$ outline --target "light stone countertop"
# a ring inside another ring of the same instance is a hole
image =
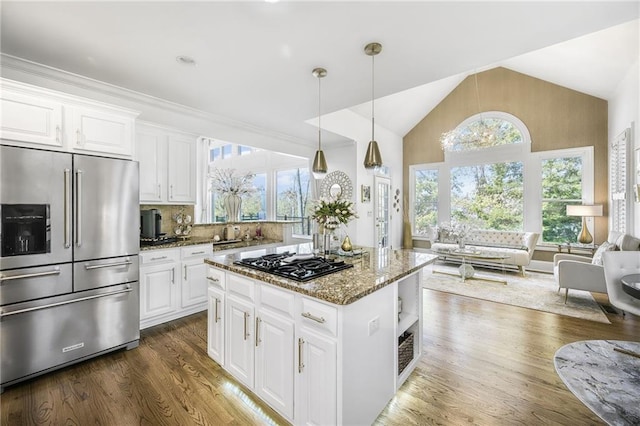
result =
[[[244,240],[232,242],[227,242],[223,241],[219,242],[214,242],[212,238],[197,238],[193,237],[186,240],[181,240],[171,243],[149,246],[140,246],[140,251],[144,251],[182,247],[194,245],[207,244],[213,244],[213,252],[240,248],[249,248],[266,245],[281,243],[282,241],[267,239],[253,239],[248,241]]]
[[[412,250],[367,249],[362,256],[352,257],[339,257],[339,259],[354,265],[354,267],[327,275],[305,282],[301,282],[284,278],[265,272],[234,264],[233,262],[240,259],[286,252],[302,254],[312,252],[312,245],[308,243],[294,245],[285,245],[225,255],[221,255],[205,259],[205,263],[221,269],[239,274],[338,305],[347,305],[373,292],[417,271],[425,266],[434,262],[438,257],[431,254],[416,252]]]

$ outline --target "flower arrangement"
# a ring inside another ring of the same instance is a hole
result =
[[[215,168],[210,175],[212,179],[212,189],[217,193],[226,195],[229,194],[239,195],[250,194],[256,191],[255,187],[253,185],[253,180],[256,174],[252,172],[248,172],[244,174],[236,174],[236,169],[223,169]]]
[[[346,224],[351,220],[358,217],[354,209],[354,204],[350,201],[339,198],[333,198],[321,197],[320,199],[315,201],[314,204],[312,218],[316,220],[318,224],[329,230],[334,230],[340,226],[340,224]]]

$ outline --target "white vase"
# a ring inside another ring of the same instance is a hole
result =
[[[227,222],[238,222],[241,208],[242,201],[241,197],[235,194],[228,194],[223,201],[223,205],[225,210]]]

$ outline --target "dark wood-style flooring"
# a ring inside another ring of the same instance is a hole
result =
[[[418,367],[377,419],[377,425],[585,425],[603,423],[568,391],[555,372],[552,359],[556,349],[572,341],[592,339],[640,340],[640,319],[631,315],[607,315],[613,324],[604,324],[433,291],[424,290],[424,354]],[[8,388],[1,397],[0,425],[162,425],[287,424],[282,418],[222,370],[206,353],[206,312],[142,331],[140,346],[136,349],[109,354]]]

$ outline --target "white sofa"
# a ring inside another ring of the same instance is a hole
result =
[[[607,241],[603,242],[595,253],[593,258],[572,254],[558,253],[554,255],[554,273],[559,289],[565,288],[565,304],[567,300],[569,289],[579,290],[600,293],[607,293],[604,270],[602,263],[601,257],[604,251],[612,250],[629,251],[636,251],[640,250],[640,240],[630,235],[614,231],[611,231],[608,236]]]
[[[524,276],[526,266],[530,264],[539,235],[538,233],[530,232],[500,231],[492,230],[475,230],[465,237],[465,248],[472,249],[476,248],[482,250],[503,254],[509,256],[503,261],[505,265],[516,266]],[[446,235],[438,235],[438,239],[431,244],[432,251],[443,250],[449,250],[459,248],[458,242],[454,239]],[[483,261],[480,263],[493,263]]]

